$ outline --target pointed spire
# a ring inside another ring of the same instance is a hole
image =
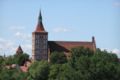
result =
[[[45,32],[44,26],[43,26],[42,22],[42,18],[41,9],[38,17],[38,22],[35,32]]]
[[[94,35],[92,38],[93,47],[93,51],[96,51],[96,43]]]
[[[92,38],[92,42],[95,43],[95,39],[93,35]]]
[[[38,20],[38,22],[42,22],[42,16],[41,11],[40,9]]]
[[[18,55],[23,53],[23,51],[20,45],[19,46],[16,51],[17,56]]]

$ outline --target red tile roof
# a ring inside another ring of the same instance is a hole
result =
[[[44,26],[43,26],[42,22],[42,18],[41,11],[40,11],[38,19],[38,24],[37,24],[35,32],[45,32]]]
[[[45,32],[44,26],[43,25],[42,22],[38,23],[35,31],[36,32]]]
[[[48,45],[50,50],[50,52],[56,51],[63,52],[70,52],[71,48],[79,47],[80,46],[91,49],[92,50],[96,49],[95,48],[95,46],[93,42],[81,42],[67,41],[48,41]]]

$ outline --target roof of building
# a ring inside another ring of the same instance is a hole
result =
[[[70,52],[71,49],[77,47],[81,46],[82,47],[88,48],[92,50],[94,50],[96,47],[94,42],[88,42],[82,41],[84,42],[80,41],[82,42],[78,41],[48,41],[48,44],[50,52],[56,51],[63,52]]]
[[[24,52],[23,51],[20,45],[19,46],[16,51],[16,54],[20,54]]]
[[[42,18],[41,11],[40,11],[38,19],[38,21],[35,32],[45,32],[45,30],[42,22]]]

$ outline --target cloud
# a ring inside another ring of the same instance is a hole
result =
[[[26,41],[30,41],[32,37],[32,35],[31,34],[26,32],[26,27],[24,26],[10,26],[10,28],[9,28],[14,37],[15,37],[16,41],[19,39],[19,40]]]
[[[32,45],[30,44],[24,44],[23,46],[22,44],[22,48],[24,52],[29,54],[31,57],[32,49]]]
[[[120,1],[118,2],[114,2],[113,5],[115,7],[120,7]]]
[[[19,36],[18,37],[22,36],[22,33],[18,32],[16,32],[15,36]]]
[[[8,55],[15,53],[15,45],[12,41],[1,38],[0,39],[0,55],[3,55],[4,53]]]
[[[54,28],[53,31],[54,32],[59,33],[63,32],[67,32],[72,31],[70,29],[61,27],[56,27],[58,28]]]
[[[16,39],[17,37],[18,39],[23,41],[24,43],[21,44],[21,46],[24,52],[29,54],[30,56],[31,54],[32,46],[31,41],[32,39],[31,34],[29,34],[21,32],[16,32],[15,35]]]
[[[31,35],[26,33],[20,32],[16,32],[15,34],[15,38],[16,37],[23,40],[28,41],[29,40],[30,42],[31,38]]]
[[[113,53],[115,53],[120,59],[120,50],[116,48],[117,49],[113,49],[112,52]]]
[[[118,57],[119,59],[120,57],[120,50],[116,48],[114,49],[110,49],[112,50],[105,48],[101,48],[102,51],[107,50],[105,51],[111,52],[117,55]]]
[[[8,28],[10,29],[10,30],[13,35],[12,38],[8,39],[2,38],[0,36],[0,55],[2,55],[6,54],[8,57],[8,55],[12,55],[16,53],[16,50],[20,44],[25,53],[27,53],[31,55],[31,52],[32,48],[31,50],[32,43],[31,45],[32,35],[31,34],[26,32],[25,29],[25,27],[23,26],[12,26]]]
[[[18,49],[18,44],[12,41],[1,38],[0,39],[0,55],[4,55],[4,54],[8,56],[9,55],[11,55],[15,54],[17,47]],[[30,56],[32,52],[31,49],[32,51],[32,47],[31,43],[27,43],[25,44],[21,44],[21,46],[24,52],[29,54]]]
[[[13,45],[13,42],[5,39],[0,38],[0,42],[1,46],[0,44],[0,49],[3,49],[5,46],[7,50],[8,49],[12,46],[10,45]]]
[[[26,40],[24,41],[30,40],[32,35],[29,33],[27,33],[24,26],[11,26],[10,29],[11,30],[13,35],[14,35],[15,39],[18,38],[20,40]]]
[[[13,35],[12,38],[8,39],[2,38],[0,36],[0,55],[2,55],[6,54],[8,57],[8,55],[12,55],[16,53],[16,50],[20,44],[24,52],[30,54],[31,56],[32,48],[32,43],[31,45],[32,35],[29,33],[27,33],[24,26],[12,26],[8,28],[10,29],[10,30]]]

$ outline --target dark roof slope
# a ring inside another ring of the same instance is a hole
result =
[[[92,42],[81,42],[67,41],[48,41],[48,45],[50,52],[56,51],[63,52],[68,52],[72,49],[71,48],[79,47],[79,46],[91,49],[92,50],[96,49],[95,48],[94,43]]]

